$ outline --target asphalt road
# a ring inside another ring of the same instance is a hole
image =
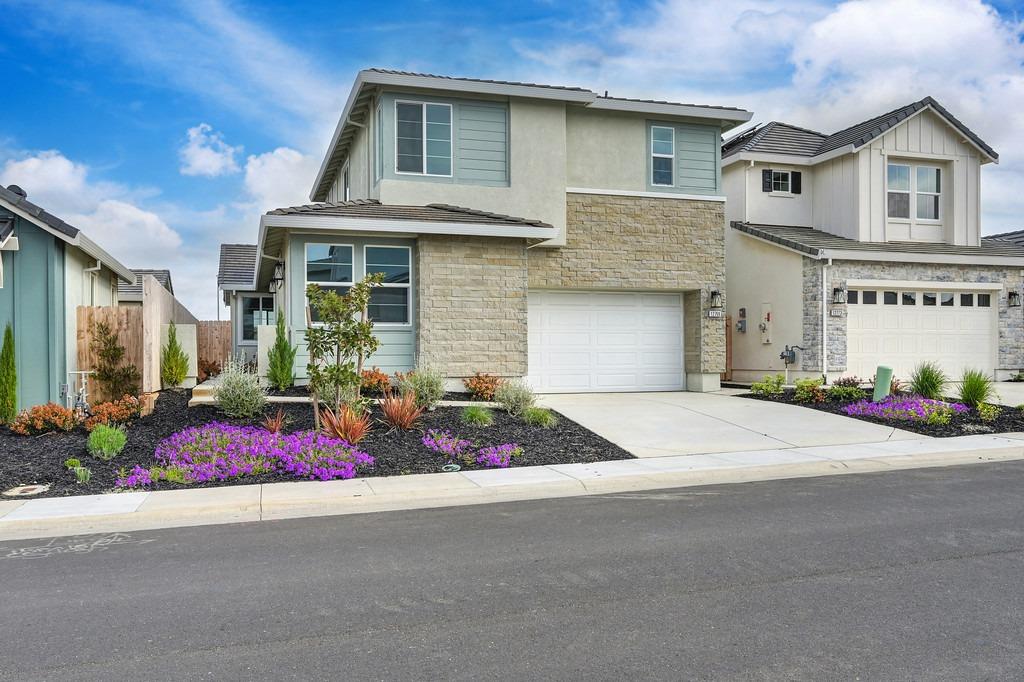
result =
[[[0,544],[0,679],[81,679],[590,679],[1021,679],[1024,675],[1024,463],[1005,463],[432,510],[204,527]]]

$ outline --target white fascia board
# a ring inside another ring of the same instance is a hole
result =
[[[73,237],[53,228],[15,205],[7,202],[3,202],[7,209],[48,233],[69,244],[78,248],[91,257],[100,261],[127,283],[133,283],[136,275],[128,268],[113,257],[79,230],[77,234]]]
[[[261,219],[260,244],[260,256],[266,228],[270,227],[311,229],[316,230],[337,230],[357,232],[412,235],[423,234],[517,238],[531,238],[550,239],[556,236],[556,229],[549,227],[540,227],[528,225],[489,225],[433,221],[390,220],[329,216],[298,215],[264,215]]]
[[[588,90],[577,90],[522,84],[497,83],[422,75],[384,73],[373,71],[361,71],[356,81],[380,85],[427,89],[539,99],[547,99],[579,103],[591,103],[597,98],[596,93]]]
[[[600,97],[596,97],[593,102],[589,104],[587,108],[605,110],[696,118],[711,119],[730,123],[728,129],[752,119],[752,112],[726,108],[708,107],[680,104],[644,102]]]
[[[310,201],[315,201],[314,196],[326,172],[328,164],[339,141],[347,121],[363,87],[365,71],[361,71],[357,76],[337,124],[330,143],[326,151],[309,195]]]
[[[851,143],[820,155],[811,157],[791,155],[754,152],[745,151],[730,155],[722,159],[722,168],[738,162],[748,162],[773,163],[797,166],[813,166],[856,151]]]
[[[868,279],[847,279],[846,283],[847,287],[858,288],[890,288],[924,290],[944,290],[952,289],[969,291],[991,291],[1002,290],[1005,286],[1001,283],[986,283],[943,281],[886,280]]]
[[[867,261],[882,262],[919,263],[961,265],[984,265],[1020,267],[1024,266],[1024,257],[992,256],[956,254],[939,254],[913,253],[898,251],[883,252],[848,250],[833,250],[827,249],[822,251],[818,257],[822,259]]]
[[[708,195],[662,192],[605,189],[593,188],[567,187],[566,194],[587,194],[634,197],[669,199],[692,200],[719,202],[725,202],[727,197],[719,195]]]

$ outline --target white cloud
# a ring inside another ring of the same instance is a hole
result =
[[[234,155],[241,153],[243,147],[230,145],[225,142],[221,133],[217,132],[208,124],[202,123],[187,130],[187,142],[179,150],[179,156],[182,164],[179,170],[183,175],[213,177],[237,172],[239,168]]]
[[[245,169],[245,189],[259,213],[275,208],[303,204],[308,202],[308,195],[319,167],[319,160],[309,155],[305,155],[291,148],[279,147],[271,152],[248,156]]]

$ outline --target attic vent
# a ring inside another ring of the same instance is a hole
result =
[[[10,184],[12,185],[8,185],[7,189],[12,192],[23,198],[27,198],[27,193],[24,189],[19,186],[15,184]]]

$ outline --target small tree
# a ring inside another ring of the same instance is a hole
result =
[[[336,413],[340,410],[346,396],[354,396],[355,401],[360,398],[362,369],[365,359],[378,349],[379,341],[373,334],[373,322],[368,317],[367,310],[372,289],[383,282],[383,273],[375,273],[354,284],[344,296],[330,290],[322,290],[317,284],[310,284],[306,291],[311,307],[317,311],[321,325],[308,327],[305,334],[309,353],[308,373],[316,427],[320,428],[319,400],[321,396],[330,396]]]
[[[168,343],[161,351],[161,379],[164,387],[176,387],[181,385],[187,377],[189,357],[182,348],[177,339],[175,323],[171,322],[168,329]]]
[[[117,336],[106,322],[98,322],[94,325],[93,336],[90,346],[98,359],[93,375],[110,399],[116,399],[126,395],[138,396],[141,378],[138,368],[131,364],[122,366],[125,350],[118,342]]]
[[[270,349],[268,355],[268,370],[267,374],[269,383],[278,390],[283,390],[293,385],[295,380],[294,367],[294,361],[297,349],[290,344],[288,340],[283,316],[279,314],[276,323],[276,337],[274,345]]]
[[[8,323],[5,329],[2,348],[0,348],[0,423],[12,423],[17,414],[17,376],[15,358],[15,344],[12,326]]]

